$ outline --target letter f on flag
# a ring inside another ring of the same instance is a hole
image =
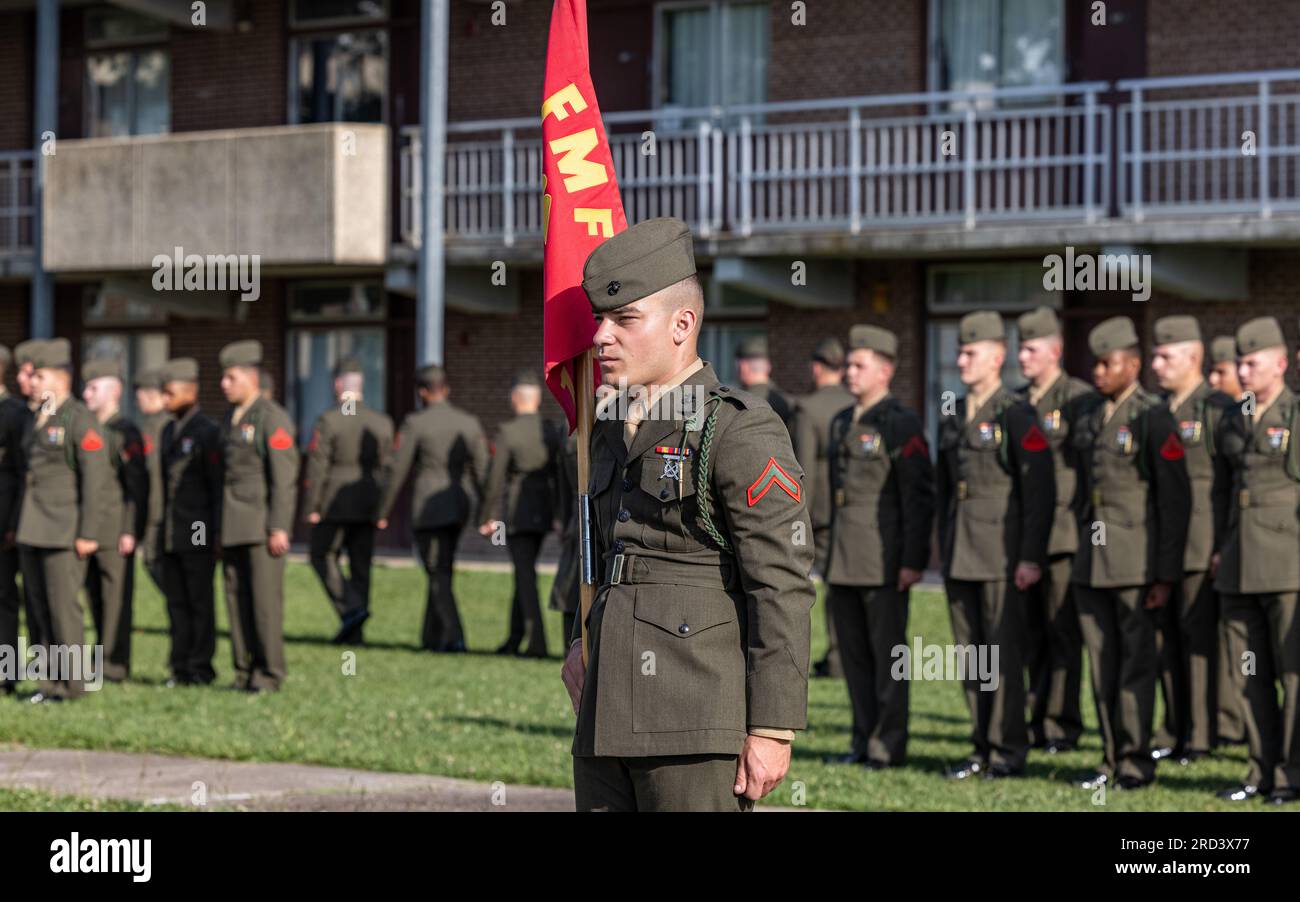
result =
[[[587,257],[601,242],[628,227],[615,176],[612,155],[601,117],[589,71],[586,1],[582,0],[555,0],[551,19],[542,108],[543,218],[544,362],[546,384],[566,412],[571,430],[577,423],[577,391],[594,392],[594,386],[578,386],[575,359],[591,348],[596,327],[582,286],[582,270]]]

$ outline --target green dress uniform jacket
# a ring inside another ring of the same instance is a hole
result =
[[[295,441],[295,427],[287,412],[277,403],[259,397],[250,406],[238,423],[233,422],[234,408],[226,415],[221,436],[224,471],[221,523],[221,543],[223,547],[265,543],[271,531],[292,532],[296,500],[299,457]]]
[[[381,482],[389,464],[394,435],[394,426],[390,417],[357,401],[354,410],[347,414],[337,407],[330,408],[318,418],[307,451],[303,506],[306,513],[319,513],[323,522],[374,522],[380,498]]]
[[[1075,433],[1075,447],[1084,457],[1087,475],[1079,518],[1079,549],[1075,556],[1072,582],[1098,588],[1134,587],[1159,582],[1173,584],[1182,580],[1188,523],[1191,513],[1191,487],[1176,421],[1166,405],[1139,387],[1120,403],[1107,421],[1104,405],[1096,405]],[[1104,524],[1104,543],[1096,525]]]
[[[808,507],[814,531],[830,527],[832,513],[831,472],[833,446],[831,436],[832,422],[841,411],[852,408],[855,398],[841,385],[819,387],[812,393],[800,399],[793,421],[792,436],[795,453],[809,480]]]
[[[140,432],[132,422],[119,413],[102,425],[107,460],[112,464],[115,478],[104,484],[96,502],[101,508],[104,516],[100,517],[100,532],[94,537],[102,550],[111,548],[115,554],[120,535],[129,535],[138,540],[143,537],[149,508],[149,478],[145,461],[143,439]]]
[[[1215,460],[1222,476],[1216,483],[1220,497],[1214,506],[1219,521],[1220,560],[1214,587],[1223,594],[1244,595],[1300,591],[1300,451],[1294,430],[1300,426],[1300,402],[1286,387],[1261,417],[1247,418],[1236,404],[1227,409],[1216,441],[1221,453]]]
[[[560,447],[564,440],[555,424],[544,420],[539,413],[516,416],[501,425],[497,438],[484,496],[484,517],[504,520],[508,534],[550,532],[554,513],[557,487],[556,478],[556,465]]]
[[[967,423],[966,398],[961,399],[954,414],[944,418],[940,424],[937,475],[940,544],[945,578],[977,582],[1010,580],[1019,562],[1045,567],[1056,502],[1056,477],[1047,439],[1037,424],[1034,409],[1001,385]]]
[[[589,617],[590,652],[572,751],[575,756],[738,755],[749,729],[802,730],[806,722],[813,550],[801,476],[785,427],[771,408],[751,395],[720,384],[707,364],[684,381],[682,388],[698,386],[706,401],[688,416],[644,420],[628,446],[620,418],[598,419],[593,435],[591,483],[595,553],[604,566],[604,578]]]
[[[435,402],[406,418],[396,439],[392,466],[385,479],[385,486],[379,517],[386,518],[409,472],[415,470],[412,494],[412,528],[417,531],[437,529],[455,525],[463,526],[475,514],[489,462],[488,446],[478,419],[444,400]]]
[[[149,479],[149,499],[143,543],[146,554],[151,556],[162,551],[159,544],[160,530],[163,514],[163,491],[161,449],[162,430],[173,420],[169,412],[159,412],[154,414],[142,415],[139,419],[139,428],[142,438],[143,455]]]
[[[829,426],[829,482],[833,508],[832,539],[826,582],[837,585],[866,586],[896,585],[900,567],[923,571],[929,562],[934,512],[934,472],[920,417],[889,395],[854,420],[852,406],[841,410]]]
[[[33,424],[25,447],[26,485],[17,536],[18,543],[40,548],[73,548],[76,539],[97,540],[120,523],[101,503],[113,481],[113,473],[103,429],[81,402],[68,398],[40,425]]]

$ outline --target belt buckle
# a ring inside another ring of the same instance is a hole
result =
[[[624,574],[625,564],[625,556],[623,553],[615,554],[610,581],[610,585],[618,585],[622,583],[622,578]]]

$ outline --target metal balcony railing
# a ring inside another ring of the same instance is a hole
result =
[[[1104,82],[976,92],[936,92],[797,101],[729,107],[606,113],[604,117],[624,206],[630,221],[671,214],[691,223],[702,237],[805,229],[846,230],[953,223],[970,228],[984,222],[1091,221],[1107,214],[1110,186],[1110,109],[1098,102]],[[542,154],[539,122],[529,119],[464,121],[449,125],[446,167],[445,221],[447,237],[503,240],[540,237]],[[403,130],[400,227],[404,242],[420,243],[420,129]]]
[[[23,256],[33,254],[33,224],[34,212],[33,193],[34,153],[30,151],[0,152],[0,258]]]
[[[1118,197],[1121,214],[1136,221],[1159,215],[1222,213],[1255,213],[1266,219],[1276,211],[1300,210],[1300,93],[1300,69],[1259,72],[1119,81],[1117,88],[1130,94],[1130,102],[1121,105],[1117,152]]]

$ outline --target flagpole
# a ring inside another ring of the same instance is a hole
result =
[[[582,632],[582,658],[584,669],[587,664],[589,650],[587,622],[596,591],[594,550],[588,492],[590,463],[590,443],[594,420],[594,390],[593,351],[589,347],[577,360],[577,373],[575,397],[578,442],[577,477],[580,556],[580,603],[579,614]]]

